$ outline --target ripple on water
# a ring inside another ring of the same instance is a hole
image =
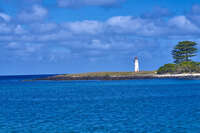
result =
[[[133,81],[110,81],[92,82],[88,81],[82,82],[31,82],[25,83],[19,81],[14,85],[4,81],[0,87],[0,132],[4,133],[9,133],[14,132],[19,133],[35,132],[40,133],[56,133],[54,132],[63,133],[140,133],[153,133],[158,132],[163,133],[186,132],[195,133],[200,132],[200,87],[200,81],[186,80],[135,80]]]

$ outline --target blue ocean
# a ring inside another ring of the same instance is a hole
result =
[[[0,79],[0,133],[200,133],[200,80],[159,79],[137,80],[117,81],[23,81],[26,79],[36,78],[38,76],[2,76]]]

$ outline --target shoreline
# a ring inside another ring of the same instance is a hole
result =
[[[197,79],[199,78],[200,80],[200,73],[186,73],[182,74],[140,74],[136,75],[122,76],[124,75],[118,76],[108,76],[110,75],[104,76],[78,76],[72,75],[74,76],[63,75],[51,76],[51,77],[35,79],[36,80],[53,80],[57,81],[64,80],[62,81],[67,80],[65,81],[70,80],[128,80],[145,79]]]

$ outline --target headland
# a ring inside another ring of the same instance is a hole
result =
[[[157,74],[157,72],[155,71],[142,71],[140,72],[93,72],[89,73],[73,74],[65,74],[61,75],[51,76],[45,78],[35,79],[38,80],[126,80],[143,79],[163,79],[167,78],[178,79],[194,79],[200,78],[200,73],[191,73],[173,74]]]

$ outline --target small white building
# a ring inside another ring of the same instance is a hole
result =
[[[135,72],[139,72],[139,64],[138,57],[135,57],[134,60],[134,68]]]

